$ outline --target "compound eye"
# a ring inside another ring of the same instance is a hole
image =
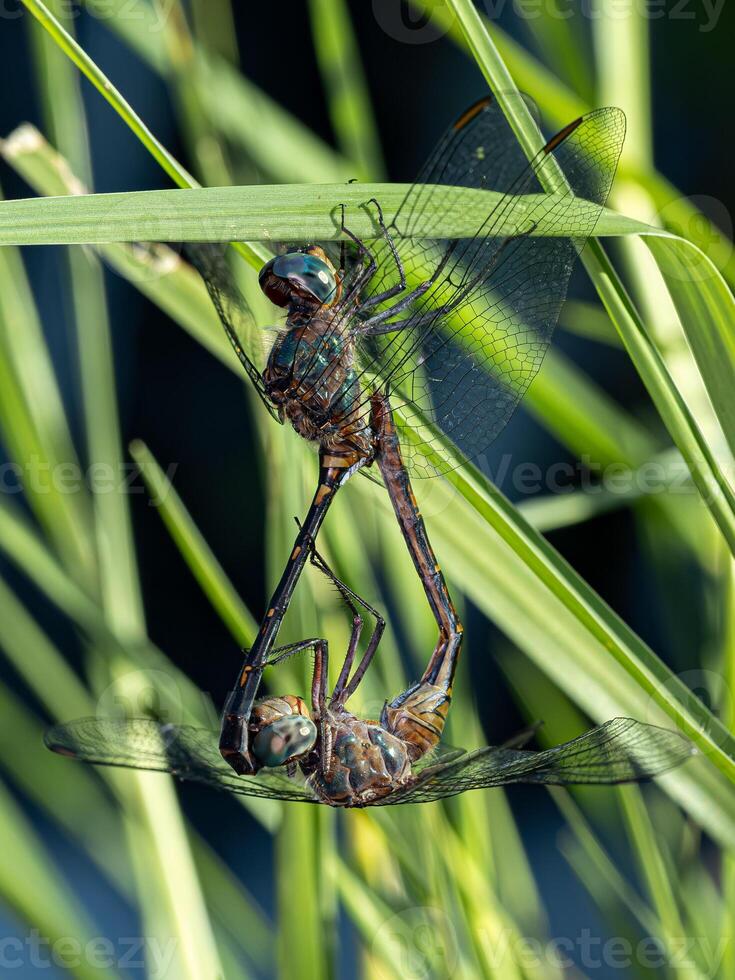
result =
[[[262,766],[271,768],[283,765],[295,757],[303,754],[311,749],[316,742],[317,732],[316,726],[311,719],[302,715],[289,715],[278,719],[265,727],[257,734],[252,743],[252,753]]]
[[[292,286],[288,279],[278,273],[275,267],[280,257],[276,256],[265,264],[259,274],[259,286],[268,299],[277,306],[284,307],[288,305],[291,300],[292,292]]]
[[[301,252],[293,252],[274,258],[273,263],[273,274],[287,281],[295,296],[310,300],[320,305],[329,305],[334,301],[337,289],[335,273],[328,263],[317,255]]]

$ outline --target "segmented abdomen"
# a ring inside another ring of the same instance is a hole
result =
[[[433,749],[438,743],[443,732],[451,699],[450,694],[442,688],[428,683],[419,683],[404,692],[384,707],[381,717],[381,723],[391,733],[406,743],[411,761],[415,761]]]

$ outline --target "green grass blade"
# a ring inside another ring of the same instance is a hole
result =
[[[8,745],[12,742],[13,749],[0,755],[0,763],[15,787],[20,788],[25,796],[84,850],[104,876],[107,884],[128,901],[135,901],[135,894],[126,856],[123,851],[109,845],[120,835],[121,819],[96,776],[88,767],[63,765],[63,760],[49,752],[42,751],[44,725],[4,686],[0,684],[0,732]],[[0,641],[6,649],[4,634]],[[90,813],[94,813],[94,821],[89,820]]]
[[[692,697],[687,688],[605,604],[547,542],[529,525],[503,496],[470,465],[461,470],[454,470],[446,477],[483,520],[495,530],[530,571],[574,616],[584,627],[635,680],[637,685],[651,697],[711,759],[729,778],[735,778],[735,741],[702,703]],[[702,731],[711,724],[716,726],[708,732]],[[468,541],[477,540],[471,533]]]
[[[239,59],[235,18],[230,0],[193,0],[192,7],[192,14],[195,32],[201,40],[206,49],[219,55],[228,62],[236,65]]]
[[[199,97],[212,122],[223,135],[246,153],[248,158],[273,181],[315,183],[329,182],[346,183],[354,174],[354,165],[332,149],[259,88],[224,62],[197,52],[195,63],[195,81]]]
[[[710,259],[695,246],[681,239],[651,236],[643,239],[653,254],[664,277],[689,344],[731,451],[735,456],[735,407],[732,396],[735,373],[735,302],[732,294]]]
[[[554,0],[541,6],[523,19],[523,28],[533,39],[544,60],[572,91],[583,95],[587,101],[591,101],[595,88],[594,74],[588,56],[584,14],[566,6],[562,0]]]
[[[731,285],[735,287],[735,251],[732,244],[713,222],[663,176],[654,170],[644,170],[623,160],[621,167],[621,177],[632,179],[651,195],[659,211],[663,213],[667,228],[673,233],[685,237],[704,248]],[[498,26],[497,21],[483,18],[483,22],[491,32],[501,56],[519,88],[533,98],[540,111],[553,127],[559,128],[589,111],[594,106],[581,98]],[[411,5],[422,13],[437,27],[469,54],[470,50],[458,20],[448,5],[434,3],[427,0],[411,0]]]
[[[325,184],[321,185],[268,185],[166,190],[13,200],[2,202],[0,209],[0,245],[84,244],[145,241],[236,241],[246,237],[253,242],[293,239],[335,241],[341,238],[339,208],[345,204],[352,233],[368,241],[379,236],[379,229],[363,203],[373,196],[380,200],[386,216],[394,214],[405,197],[409,184]],[[456,188],[448,209],[446,187],[441,204],[425,210],[425,217],[435,219],[443,237],[472,237],[478,232],[478,214],[489,214],[503,196],[491,191]],[[606,209],[599,219],[596,232],[602,236],[651,233],[651,227]],[[28,150],[22,141],[29,131],[23,130],[19,139],[5,141],[2,152],[9,160]],[[538,220],[532,235],[561,234],[550,219]],[[517,218],[510,225],[497,224],[498,236],[517,228]],[[264,255],[262,247],[253,262],[259,269]],[[587,209],[579,205],[580,221],[586,220]],[[528,207],[533,207],[534,196],[527,197]]]
[[[15,249],[1,249],[0,254],[0,424],[6,445],[17,468],[18,488],[23,484],[26,498],[65,564],[80,582],[94,589],[95,573],[95,557],[87,536],[91,526],[91,510],[83,485],[82,470],[73,446],[63,406],[21,257]],[[77,492],[64,492],[71,481],[75,483]],[[12,494],[12,480],[5,483]]]
[[[545,357],[543,368],[534,380],[524,400],[524,406],[564,444],[579,456],[594,460],[596,464],[621,463],[634,468],[650,459],[656,448],[656,441],[640,423],[616,403],[597,385],[583,374],[558,350],[552,347]],[[579,411],[579,405],[587,406],[584,412]]]
[[[273,179],[279,181],[319,182],[323,181],[348,182],[354,167],[259,88],[244,77],[227,61],[195,46],[192,78],[200,101],[212,122],[226,138],[242,149],[252,161]],[[165,77],[171,70],[169,54],[169,24],[166,18],[158,18],[150,6],[139,6],[137,19],[125,16],[126,0],[86,0],[86,6],[100,17],[100,22],[117,34],[152,70]]]
[[[251,646],[259,626],[242,601],[186,509],[175,489],[147,446],[139,440],[130,445],[130,450],[144,478],[148,491],[173,539],[204,592],[240,647]]]
[[[617,16],[611,0],[594,0],[594,15],[590,18],[598,78],[597,97],[602,105],[617,104],[625,111],[628,123],[628,130],[624,155],[627,163],[650,169],[653,158],[651,112],[650,47],[648,19],[644,10],[632,7],[624,18]]]
[[[342,152],[357,167],[355,176],[362,180],[378,180],[385,171],[377,128],[357,43],[352,26],[348,7],[345,0],[310,0],[309,7],[313,43],[323,80],[324,90],[339,148]]]
[[[187,171],[175,161],[108,79],[76,41],[40,0],[23,0],[24,5],[37,20],[59,47],[72,61],[105,99],[109,102],[174,182],[182,187],[196,186],[196,182]]]
[[[620,872],[618,866],[608,854],[569,792],[560,788],[551,788],[549,791],[564,817],[595,879],[606,884],[609,890],[630,912],[650,935],[657,935],[661,928],[653,909],[643,900]],[[567,844],[562,844],[562,853],[570,854]]]
[[[672,881],[650,816],[645,806],[640,789],[635,786],[620,787],[618,792],[629,836],[634,849],[642,876],[661,925],[662,938],[670,948],[674,948],[677,941],[687,933],[682,921],[675,892],[680,890],[680,885]],[[685,955],[673,971],[677,977],[701,980],[704,976]]]
[[[588,111],[592,107],[579,94],[559,80],[557,76],[531,55],[515,40],[510,35],[499,30],[493,21],[493,32],[502,58],[519,87],[534,99],[539,109],[552,124],[561,127]],[[411,5],[463,49],[471,53],[471,47],[462,29],[462,22],[450,3],[436,3],[431,0],[410,0]],[[483,22],[489,26],[489,19],[483,16]]]
[[[161,920],[158,908],[164,909],[178,942],[179,973],[186,976],[217,975],[221,970],[209,919],[192,862],[180,812],[170,781],[135,773],[128,778],[136,790],[133,806],[141,820],[129,829],[134,855],[146,851],[157,865],[159,872],[152,880],[147,867],[144,875],[138,874],[139,891],[147,912],[147,928],[155,933]],[[113,476],[123,474],[117,413],[115,378],[103,281],[96,259],[76,252],[71,257],[72,293],[79,337],[80,372],[88,449],[91,462]],[[143,644],[146,636],[126,498],[120,491],[119,484],[112,493],[95,494],[95,524],[100,564],[101,595],[105,621],[118,641]],[[174,179],[187,183],[185,171],[170,167],[171,160],[70,35],[43,4],[30,3],[29,8],[59,46],[118,110]],[[84,115],[79,97],[60,107],[58,91],[47,91],[47,102],[55,127],[66,139],[74,128],[68,151],[76,154],[83,171],[89,172],[83,157]],[[91,665],[99,675],[103,650],[92,650]]]
[[[735,555],[735,495],[709,443],[698,427],[685,401],[676,387],[662,358],[654,346],[621,281],[598,242],[592,241],[583,256],[588,273],[618,331],[668,430],[686,461],[701,495],[731,550]],[[528,158],[532,159],[543,144],[543,138],[523,99],[519,98],[512,78],[475,8],[469,0],[449,0],[459,20],[468,43]],[[551,157],[546,157],[538,177],[547,190],[554,191],[565,178]]]
[[[620,348],[621,342],[603,308],[599,305],[568,298],[561,311],[560,324],[561,329],[584,338],[614,347]]]
[[[625,292],[619,284],[609,261],[600,247],[596,245],[591,248],[591,265],[600,295],[666,427],[685,460],[700,494],[732,551],[735,547],[735,495],[718,459],[717,449],[699,428],[685,400],[676,386],[659,352],[655,346]],[[716,308],[713,304],[707,311],[711,319],[715,320]],[[730,296],[729,304],[731,316],[735,306]],[[711,331],[716,332],[719,320],[712,324]]]
[[[0,863],[0,891],[8,904],[19,916],[40,933],[41,941],[37,954],[50,966],[54,963],[51,957],[55,943],[67,973],[81,980],[111,979],[120,976],[108,966],[93,962],[85,954],[85,946],[97,933],[79,906],[74,893],[57,871],[53,859],[4,785],[0,784],[0,824],[3,828],[3,859]],[[16,958],[16,965],[28,964],[21,949]],[[7,945],[8,954],[13,951],[12,945]],[[43,944],[48,939],[49,947]],[[32,950],[25,954],[30,957]]]

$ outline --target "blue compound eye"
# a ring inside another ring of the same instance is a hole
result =
[[[299,300],[310,300],[320,305],[329,305],[334,299],[337,287],[336,278],[333,270],[320,256],[299,252],[278,256],[268,262],[260,272],[259,281],[261,288],[271,301],[280,306],[286,306]]]
[[[252,743],[252,753],[263,767],[275,767],[283,765],[292,759],[310,750],[316,742],[317,730],[313,720],[302,715],[288,715],[276,720],[262,729],[256,736]]]

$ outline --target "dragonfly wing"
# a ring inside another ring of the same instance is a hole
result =
[[[280,421],[265,393],[262,376],[266,355],[265,332],[258,328],[248,303],[237,284],[226,258],[227,246],[219,243],[189,243],[184,246],[184,254],[201,276],[229,340],[242,366],[272,416]]]
[[[218,750],[218,732],[193,727],[161,724],[151,719],[108,719],[84,718],[65,724],[54,725],[44,736],[45,745],[55,752],[92,764],[165,772],[184,780],[196,782],[242,795],[306,802],[319,802],[309,790],[275,771],[263,772],[254,777],[238,776],[223,760]]]
[[[447,133],[405,199],[390,228],[412,287],[441,269],[431,289],[394,317],[398,328],[389,332],[387,322],[371,327],[367,321],[359,349],[359,363],[364,377],[380,379],[389,386],[398,424],[416,429],[425,445],[436,449],[438,427],[469,458],[483,452],[504,428],[539,369],[555,328],[575,259],[594,230],[611,187],[625,136],[625,114],[610,107],[591,113],[562,130],[530,164],[497,103],[490,99],[471,110]],[[440,239],[444,216],[456,208],[456,186],[496,191],[489,213],[479,216],[476,237],[451,241]],[[404,455],[416,476],[429,476],[457,465],[449,460],[439,463],[414,441],[404,440]],[[378,246],[379,271],[369,285],[371,294],[380,292],[397,280],[396,266],[386,242]],[[553,193],[545,193],[538,176],[541,165],[554,163],[566,178]]]
[[[412,770],[414,774],[420,773],[429,767],[433,767],[439,764],[447,764],[467,756],[466,750],[443,743],[441,743],[412,765]]]
[[[387,803],[426,802],[458,794],[467,790],[502,786],[514,783],[560,785],[594,784],[605,785],[646,780],[657,776],[681,764],[697,752],[691,743],[676,732],[639,722],[629,718],[615,718],[570,741],[543,751],[534,751],[488,747],[464,754],[460,759],[427,767],[419,775],[416,784],[400,794],[387,799]]]

